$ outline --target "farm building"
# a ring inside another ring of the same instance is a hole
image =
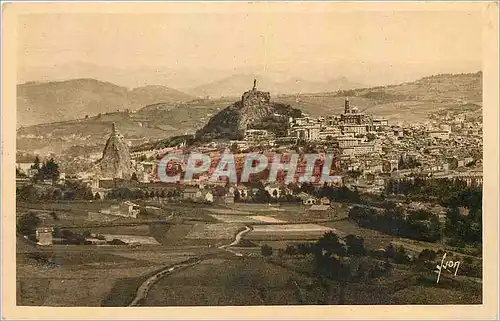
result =
[[[53,228],[51,227],[40,227],[36,229],[36,236],[37,244],[40,245],[52,245],[53,243],[53,237],[52,232],[53,234]]]

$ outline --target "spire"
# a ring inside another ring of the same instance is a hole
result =
[[[115,134],[117,133],[115,121],[114,123],[113,121],[112,126],[112,133]]]
[[[256,87],[257,83],[257,79],[254,79],[253,90],[254,92],[256,90],[257,86]]]

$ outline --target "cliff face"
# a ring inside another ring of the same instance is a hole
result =
[[[128,146],[124,140],[122,135],[120,135],[116,129],[114,122],[113,124],[112,132],[106,143],[105,147],[103,151],[103,156],[99,162],[101,174],[103,177],[112,178],[118,178],[129,179],[132,175],[130,154]]]
[[[300,117],[302,113],[300,110],[292,108],[288,105],[279,103],[271,102],[271,97],[269,92],[258,91],[255,88],[244,93],[241,100],[231,105],[212,117],[204,127],[198,131],[196,136],[199,138],[210,138],[215,139],[219,138],[234,139],[241,139],[246,129],[266,129],[276,134],[286,129],[289,117]]]

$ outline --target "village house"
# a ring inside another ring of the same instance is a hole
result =
[[[281,192],[280,187],[276,184],[269,184],[265,186],[265,190],[274,198],[280,198]]]
[[[244,200],[248,199],[249,195],[249,191],[247,187],[243,185],[239,185],[237,188],[237,191],[239,195],[240,199]]]
[[[200,199],[202,197],[202,193],[200,189],[198,188],[194,188],[194,187],[192,188],[187,188],[183,190],[182,195],[183,199],[186,200],[196,201]]]
[[[306,193],[302,192],[298,194],[297,193],[297,197],[301,200],[304,205],[313,205],[318,203],[318,200],[314,197]]]
[[[102,209],[100,213],[108,215],[112,215],[126,217],[136,218],[140,211],[140,206],[129,201],[125,201],[117,205],[112,205],[108,208]]]
[[[53,243],[53,228],[51,227],[38,227],[40,228],[36,228],[36,236],[37,244],[40,245],[45,246],[54,244]]]

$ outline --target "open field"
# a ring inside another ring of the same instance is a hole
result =
[[[233,209],[227,208],[203,208],[207,211],[211,213],[225,215],[249,215],[252,213],[250,212]]]
[[[269,205],[269,204],[247,203],[239,203],[237,204],[228,204],[225,206],[229,209],[239,211],[242,209],[247,212],[277,212],[284,211],[283,207],[279,205],[273,204]]]
[[[228,260],[207,262],[172,275],[162,280],[153,286],[145,301],[145,306],[194,305],[231,305],[298,304],[298,301],[294,300],[294,288],[286,283],[290,277],[303,278],[299,275],[287,272],[282,269],[258,260],[245,259],[239,260]]]
[[[275,263],[279,251],[275,251],[271,260],[262,258],[260,246],[266,244],[277,250],[292,243],[313,242],[330,230],[342,235],[353,234],[362,236],[368,249],[384,248],[391,242],[398,242],[420,249],[439,245],[402,239],[360,227],[346,219],[331,222],[294,224],[281,223],[294,220],[307,210],[301,205],[280,207],[279,211],[268,212],[258,211],[268,205],[260,205],[247,208],[249,214],[216,214],[195,204],[192,209],[187,206],[180,210],[176,205],[169,208],[182,216],[193,215],[193,210],[217,223],[207,222],[168,224],[150,224],[97,228],[93,233],[154,237],[160,245],[145,245],[135,248],[124,246],[62,246],[34,247],[27,240],[18,239],[17,256],[17,302],[21,305],[66,306],[125,306],[131,302],[139,286],[152,275],[166,266],[170,266],[197,256],[212,253],[216,256],[192,267],[168,275],[152,286],[143,306],[234,305],[338,304],[340,284],[331,280],[328,291],[320,286],[312,273],[310,260],[299,256],[281,258]],[[397,266],[389,277],[366,282],[351,282],[346,287],[344,304],[430,304],[434,303],[469,304],[482,302],[480,284],[476,284],[468,278],[442,279],[443,286],[436,287],[433,275],[431,271],[423,276],[407,267]],[[232,249],[249,257],[238,258],[232,253],[218,249],[222,245],[229,244],[238,232],[244,229],[246,224],[252,226],[253,230],[244,235],[243,240],[253,242],[255,246],[237,246]],[[73,215],[75,211],[63,211],[60,220],[66,220]],[[213,209],[233,213],[231,209],[222,207]],[[278,223],[264,226],[258,223]]]
[[[219,239],[226,240],[232,240],[239,230],[243,229],[243,225],[239,224],[231,223],[216,223],[214,224],[195,224],[190,232],[186,237],[188,239],[208,239],[215,240]]]
[[[64,306],[100,306],[104,304],[122,306],[129,303],[125,301],[133,298],[135,290],[140,285],[140,280],[165,266],[172,265],[186,260],[200,253],[207,253],[207,249],[203,247],[192,247],[183,249],[161,248],[157,246],[148,246],[132,249],[127,247],[69,246],[33,247],[20,241],[17,256],[17,301],[19,305]],[[120,287],[120,292],[114,292]]]
[[[251,216],[250,218],[261,222],[272,223],[284,223],[287,221],[277,219],[269,216],[264,216],[258,215],[260,216]]]
[[[198,265],[171,275],[161,280],[152,287],[143,305],[148,306],[213,306],[263,305],[338,304],[341,284],[329,279],[325,285],[321,283],[307,270],[311,270],[310,260],[303,258],[294,258],[284,265],[260,258],[245,257],[240,259],[213,260],[203,262]],[[476,304],[481,302],[481,286],[448,279],[438,286],[427,276],[406,270],[395,269],[389,277],[348,282],[345,287],[344,304],[432,304],[434,300],[441,304]],[[413,298],[410,294],[414,289],[419,294]]]
[[[259,221],[248,216],[232,215],[221,215],[211,214],[212,217],[220,221],[227,223],[242,223],[246,224],[247,223],[255,223],[259,222]]]
[[[273,217],[269,216],[264,216],[260,215],[252,216],[229,215],[221,215],[211,214],[211,216],[220,221],[230,223],[249,223],[247,224],[263,222],[268,223],[284,223],[287,221],[277,219]]]

